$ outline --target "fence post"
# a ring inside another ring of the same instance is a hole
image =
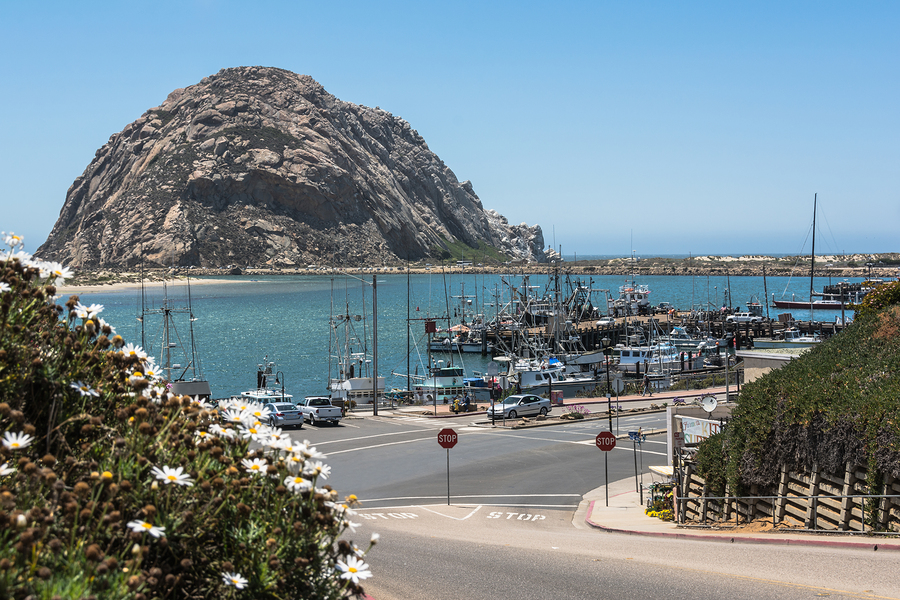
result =
[[[850,497],[853,491],[853,487],[856,481],[851,463],[848,461],[845,466],[845,474],[842,492],[843,497],[841,502],[840,523],[839,528],[843,531],[850,529],[850,522],[852,515],[852,511],[854,499]]]
[[[817,529],[817,497],[819,492],[820,478],[818,463],[814,463],[810,476],[807,501],[806,525],[807,529]]]
[[[706,525],[707,517],[707,513],[708,501],[706,497],[708,488],[706,484],[704,484],[702,489],[701,512],[701,522]]]
[[[777,495],[778,495],[777,504],[777,511],[776,511],[773,505],[773,514],[777,512],[777,516],[776,519],[779,521],[783,521],[785,517],[787,500],[788,484],[788,473],[786,465],[781,465],[781,472]]]
[[[682,502],[680,514],[682,515],[682,524],[685,521],[688,501],[690,493],[690,485],[693,472],[693,464],[688,464],[685,469],[685,473],[681,496],[681,502]]]
[[[890,506],[892,499],[886,497],[880,498],[880,513],[878,521],[881,532],[887,529],[890,516]],[[894,480],[894,478],[890,473],[884,475],[884,482],[882,488],[881,493],[887,495]]]

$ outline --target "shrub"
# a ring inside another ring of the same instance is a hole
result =
[[[55,284],[72,274],[60,265],[38,261],[16,249],[21,239],[7,235],[10,250],[0,255],[0,427],[3,431],[0,472],[0,596],[7,598],[73,598],[222,597],[236,592],[249,598],[336,598],[363,593],[359,582],[371,575],[362,559],[365,552],[340,537],[358,526],[352,522],[354,495],[340,501],[335,490],[321,484],[331,472],[318,451],[258,422],[265,418],[259,405],[228,406],[224,427],[216,410],[199,400],[169,394],[154,362],[138,347],[128,344],[100,316],[103,306],[83,306],[74,295],[62,307],[55,304]]]

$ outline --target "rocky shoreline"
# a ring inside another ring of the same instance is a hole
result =
[[[764,272],[766,276],[808,276],[810,265],[809,257],[777,257],[759,256],[741,257],[719,256],[705,256],[682,259],[660,258],[643,258],[632,263],[628,258],[538,264],[468,265],[464,266],[419,263],[370,267],[334,267],[326,265],[312,265],[302,268],[285,268],[257,267],[222,269],[180,267],[174,270],[175,277],[221,277],[234,276],[249,277],[279,275],[319,275],[333,271],[357,274],[377,272],[405,273],[408,267],[411,273],[418,274],[433,272],[487,274],[547,274],[557,269],[574,275],[667,276],[763,276]],[[840,278],[896,278],[900,269],[900,253],[857,255],[840,257],[826,256],[816,258],[816,276]],[[141,283],[141,272],[106,269],[99,271],[79,271],[67,286],[97,286]],[[161,281],[173,277],[173,269],[154,269],[143,272],[144,281]]]

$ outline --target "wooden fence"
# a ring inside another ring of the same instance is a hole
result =
[[[751,487],[750,496],[735,497],[727,490],[722,496],[710,493],[704,481],[693,472],[693,465],[688,462],[679,494],[679,523],[723,524],[729,522],[739,523],[762,519],[771,520],[775,524],[812,530],[869,532],[873,531],[900,532],[900,481],[887,475],[882,490],[870,490],[867,484],[867,471],[865,466],[847,464],[843,474],[828,474],[814,468],[812,473],[798,473],[782,468],[776,493],[772,495],[759,494],[755,485]]]

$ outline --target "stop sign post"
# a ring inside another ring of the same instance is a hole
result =
[[[609,506],[608,497],[609,499],[608,482],[608,452],[616,447],[616,437],[611,431],[603,431],[598,434],[595,439],[595,445],[604,453],[605,483],[606,506]]]
[[[458,439],[457,433],[452,428],[444,428],[438,434],[438,442],[441,447],[447,449],[447,495],[448,507],[450,504],[450,480],[449,457],[449,449],[454,447],[457,443]]]

